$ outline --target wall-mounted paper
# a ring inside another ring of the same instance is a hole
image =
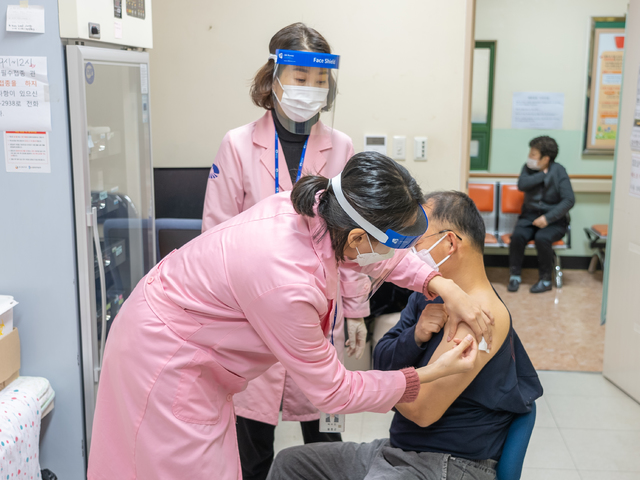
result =
[[[48,138],[48,132],[26,132],[8,131],[4,133],[5,157],[6,171],[12,173],[50,173],[50,160]]]
[[[6,32],[13,32],[40,33],[45,33],[45,11],[43,5],[36,5],[23,7],[19,5],[8,5],[6,17]]]
[[[0,131],[51,131],[51,119],[48,78],[47,73],[47,57],[30,57],[0,56]]]
[[[514,92],[512,103],[512,123],[511,127],[515,129],[562,129],[563,122],[564,100],[564,93],[542,92]]]

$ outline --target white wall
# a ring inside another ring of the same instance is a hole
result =
[[[630,195],[630,183],[634,169],[631,158],[639,153],[631,149],[632,128],[634,124],[640,64],[640,0],[630,0],[623,73],[618,145],[616,155],[612,212],[606,256],[607,268],[604,291],[606,318],[606,329],[603,374],[640,403],[640,350],[637,345],[640,340],[640,297],[637,292],[640,281],[640,198]]]
[[[248,92],[253,75],[267,61],[269,40],[278,29],[297,21],[303,21],[323,34],[341,59],[338,98],[334,126],[352,137],[356,151],[362,150],[364,133],[407,136],[407,166],[426,189],[462,187],[466,179],[468,139],[470,57],[473,40],[473,0],[446,2],[435,0],[389,2],[382,0],[372,0],[311,2],[290,0],[265,3],[250,0],[181,2],[180,6],[168,0],[154,0],[154,47],[151,53],[151,105],[154,163],[158,167],[209,166],[226,131],[257,119],[263,112],[252,104]],[[427,162],[413,162],[413,136],[429,137]]]

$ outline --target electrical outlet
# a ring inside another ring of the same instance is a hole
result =
[[[417,161],[427,161],[427,137],[414,137],[414,159]]]

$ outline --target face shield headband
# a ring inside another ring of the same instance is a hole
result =
[[[274,60],[277,65],[292,65],[306,67],[311,67],[331,69],[338,69],[340,56],[332,54],[312,52],[291,50],[276,49],[276,55],[272,54],[268,57]]]
[[[332,186],[337,200],[340,206],[354,222],[382,244],[394,249],[406,249],[414,246],[427,230],[428,226],[428,220],[425,212],[420,203],[416,222],[411,226],[403,229],[403,233],[388,229],[383,232],[366,220],[353,208],[344,195],[341,188],[341,173],[330,180],[329,184]]]

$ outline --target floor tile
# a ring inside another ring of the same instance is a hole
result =
[[[582,480],[577,470],[544,469],[540,469],[524,468],[522,473],[521,480]]]
[[[581,470],[592,470],[634,472],[640,472],[640,431],[591,430],[587,429],[562,429],[561,432],[577,468]]]
[[[557,426],[546,400],[546,395],[536,400],[536,415],[535,428],[556,428]]]
[[[586,471],[583,470],[579,471],[581,480],[640,480],[640,473],[628,472],[615,472],[593,471]]]
[[[602,371],[605,327],[600,326],[600,315],[602,292],[602,271],[591,274],[583,270],[563,270],[565,283],[561,291],[556,289],[542,294],[530,294],[529,287],[537,281],[537,270],[523,269],[522,276],[523,282],[518,292],[507,292],[506,288],[509,277],[508,268],[488,267],[487,275],[512,314],[514,328],[518,333],[534,365],[539,370],[590,371],[598,372]]]
[[[552,469],[566,469],[570,470],[575,469],[575,465],[558,429],[556,428],[541,428],[535,427],[527,451],[524,464],[524,468],[530,468],[537,469],[541,468]]]
[[[545,395],[580,395],[593,397],[594,396],[610,396],[619,397],[623,396],[628,397],[620,389],[606,379],[599,373],[575,372],[553,371],[537,371],[543,387]]]
[[[567,428],[613,430],[640,430],[640,405],[626,395],[605,397],[587,396],[552,395],[548,393],[545,398],[554,419],[560,429]]]

